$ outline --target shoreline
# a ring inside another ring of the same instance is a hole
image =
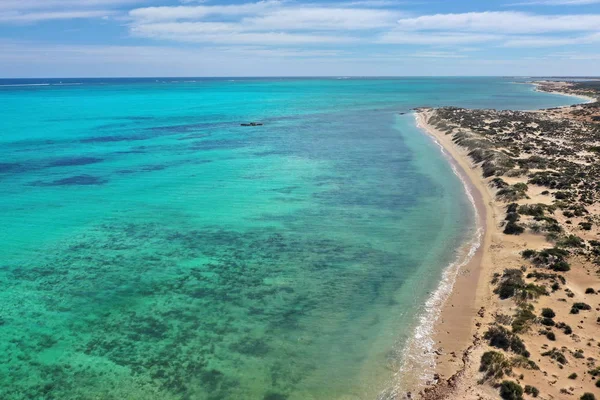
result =
[[[476,229],[479,233],[478,247],[473,255],[464,254],[463,259],[468,258],[456,270],[447,295],[438,311],[434,321],[433,332],[435,367],[434,384],[438,385],[453,377],[464,366],[463,353],[473,341],[473,336],[476,331],[475,321],[479,309],[478,304],[490,294],[486,286],[480,281],[489,275],[489,252],[495,225],[494,220],[496,212],[493,206],[493,194],[482,176],[481,168],[473,164],[469,158],[466,150],[453,143],[451,137],[440,131],[427,122],[431,114],[431,110],[420,110],[415,113],[417,127],[440,147],[440,151],[450,164],[465,186],[466,194],[472,197],[476,221]],[[424,390],[429,385],[416,381],[411,388],[418,392]]]
[[[430,119],[437,111],[433,108],[422,108],[415,111],[417,127],[435,141],[474,198],[474,204],[479,217],[479,224],[484,230],[480,247],[470,260],[457,272],[455,281],[445,302],[436,314],[433,333],[435,344],[435,380],[424,385],[420,381],[408,387],[414,390],[404,398],[419,398],[429,400],[454,399],[487,399],[497,398],[497,390],[491,385],[478,384],[479,361],[487,346],[483,339],[485,330],[495,323],[498,314],[512,313],[512,304],[500,301],[494,293],[494,277],[506,268],[522,266],[521,252],[527,248],[544,249],[550,244],[543,236],[528,232],[518,236],[505,235],[502,228],[507,205],[496,198],[497,189],[491,186],[492,177],[486,178],[480,165],[473,160],[468,149],[454,142],[454,134],[445,132],[430,123]],[[543,89],[544,82],[532,82],[536,91],[580,98],[590,104],[598,102],[597,98],[565,91]],[[535,373],[528,378],[543,386],[545,371],[542,377]],[[527,339],[530,344],[547,346],[533,335]],[[554,308],[562,307],[554,302],[539,299],[542,305],[550,305]],[[584,104],[560,107],[556,110],[567,110]],[[571,284],[581,286],[583,281]],[[539,194],[533,194],[537,201]],[[552,377],[558,376],[553,372]]]

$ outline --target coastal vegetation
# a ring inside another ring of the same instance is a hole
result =
[[[499,390],[502,399],[522,399],[524,394],[536,398],[541,394],[532,382],[546,381],[550,398],[563,398],[567,395],[587,400],[596,398],[582,389],[600,385],[600,368],[596,364],[600,358],[599,317],[590,318],[585,314],[600,310],[600,303],[591,297],[597,295],[600,272],[600,102],[575,106],[530,112],[519,111],[473,110],[449,107],[426,111],[428,124],[452,139],[453,144],[464,150],[483,178],[499,212],[495,219],[500,235],[508,235],[493,244],[495,254],[503,254],[505,247],[520,255],[520,260],[506,254],[495,260],[491,283],[495,297],[492,317],[485,325],[478,321],[477,336],[485,350],[480,362],[481,384],[489,383]],[[543,82],[537,89],[600,98],[600,84]],[[559,377],[581,382],[580,393],[574,388],[558,387]],[[579,349],[580,343],[586,343],[588,350]],[[506,377],[517,379],[500,381]]]

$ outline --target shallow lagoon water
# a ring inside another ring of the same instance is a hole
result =
[[[430,292],[436,288],[443,269],[456,257],[455,251],[474,231],[473,211],[460,182],[435,144],[415,127],[410,107],[443,105],[528,109],[563,105],[575,99],[533,92],[529,86],[488,78],[405,79],[306,79],[104,80],[47,81],[0,81],[0,118],[3,122],[0,144],[0,399],[372,399],[393,385],[401,351]],[[240,127],[241,122],[262,121],[262,127]],[[51,83],[47,86],[25,86],[34,83]]]

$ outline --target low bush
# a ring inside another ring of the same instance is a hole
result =
[[[568,378],[569,379],[573,380],[577,379],[578,376],[577,373],[573,373],[569,375]]]
[[[505,375],[509,375],[512,370],[511,366],[509,362],[503,354],[495,351],[488,351],[482,355],[480,366],[480,371],[485,373],[484,381],[487,380],[493,380],[501,378]]]
[[[502,326],[495,325],[490,327],[484,335],[484,339],[488,340],[491,346],[516,353],[525,357],[529,357],[530,353],[527,351],[523,341],[519,337]]]
[[[555,323],[553,319],[549,318],[542,318],[540,321],[541,324],[545,326],[549,326],[550,327],[555,326]]]
[[[541,355],[546,357],[550,357],[550,358],[555,360],[562,365],[567,364],[567,360],[563,353],[558,350],[557,348],[553,348],[552,350],[542,353]]]
[[[585,242],[579,237],[575,235],[568,235],[557,243],[559,246],[566,247],[570,247],[581,248],[585,247]]]
[[[533,312],[533,306],[529,304],[530,305],[521,305],[515,314],[512,325],[512,329],[513,333],[522,333],[527,331],[531,325],[536,319],[536,316]]]
[[[521,400],[524,392],[523,388],[515,382],[511,381],[503,381],[500,387],[500,395],[502,399],[507,400]],[[587,400],[589,399],[584,399]]]
[[[580,302],[574,304],[573,305],[570,312],[572,314],[580,314],[578,313],[582,310],[586,311],[591,310],[591,306],[588,305],[588,304]]]
[[[524,356],[516,356],[511,360],[511,364],[513,367],[526,369],[529,370],[539,370],[539,368],[537,364],[532,360]]]
[[[523,279],[523,272],[519,269],[506,269],[503,274],[499,281],[498,287],[493,291],[502,299],[507,299],[515,296],[521,290],[525,287],[525,283]]]
[[[567,335],[573,334],[572,333],[572,328],[568,325],[562,322],[555,325],[559,329],[563,330],[563,332]]]
[[[552,309],[548,308],[543,308],[542,311],[541,315],[546,318],[550,318],[551,319],[555,317],[556,315],[554,311]]]
[[[571,268],[569,263],[563,260],[554,263],[550,265],[550,269],[557,272],[566,272],[570,271]]]
[[[526,385],[524,389],[525,394],[531,395],[532,397],[536,398],[538,397],[540,392],[539,391],[537,388],[529,385]]]
[[[590,393],[583,393],[585,394],[580,397],[580,400],[596,400],[596,398],[594,394]]]
[[[535,250],[527,249],[528,250],[524,250],[521,254],[524,259],[530,259],[537,255],[537,253]]]
[[[597,367],[589,371],[587,372],[594,377],[596,377],[600,376],[600,367]]]
[[[503,233],[509,235],[520,235],[525,232],[525,228],[515,222],[509,221],[506,225],[504,230]]]

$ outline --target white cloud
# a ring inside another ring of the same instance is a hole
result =
[[[11,12],[0,12],[0,23],[6,22],[7,23],[28,23],[51,20],[83,19],[92,18],[102,18],[110,15],[113,13],[108,10],[93,10],[89,11],[57,11],[21,13]]]
[[[585,5],[596,4],[600,3],[600,0],[532,0],[530,1],[526,1],[517,3],[507,4],[510,6],[528,6],[537,5],[558,6],[562,6]]]
[[[379,39],[379,43],[392,44],[432,45],[457,45],[488,42],[502,39],[502,36],[489,34],[481,34],[459,33],[448,32],[432,33],[417,33],[402,31],[393,31],[382,34]]]
[[[506,40],[503,44],[504,47],[550,47],[573,46],[600,43],[600,32],[588,35],[576,37],[550,37],[546,36],[530,37],[516,37]]]
[[[400,19],[398,23],[401,29],[410,30],[457,30],[475,32],[491,32],[507,34],[566,32],[594,31],[600,29],[600,15],[589,14],[575,15],[536,15],[518,12],[474,12],[472,13],[450,14],[439,14]]]
[[[400,19],[396,29],[382,35],[382,42],[408,44],[413,40],[417,43],[436,45],[446,45],[495,41],[494,45],[507,48],[526,47],[537,47],[542,48],[568,46],[577,46],[596,43],[600,41],[600,14],[590,14],[542,15],[510,11],[505,12],[478,12],[454,14],[436,14]]]
[[[50,20],[61,20],[95,18],[103,18],[116,12],[115,10],[120,7],[137,3],[147,2],[149,0],[0,0],[0,23],[32,23]]]
[[[221,6],[217,5],[199,6],[172,6],[150,7],[134,9],[129,12],[129,15],[136,20],[153,22],[164,21],[191,20],[196,20],[212,16],[234,16],[253,15],[281,5],[280,1],[271,0],[267,1],[262,1],[254,3],[247,3]]]
[[[304,30],[308,29],[319,30],[353,30],[374,29],[395,26],[396,13],[384,10],[342,8],[308,7],[295,7],[293,8],[283,8],[271,11],[264,15],[246,18],[241,22],[255,29],[260,29],[264,30],[273,29]]]
[[[350,43],[360,41],[359,36],[373,36],[373,32],[385,31],[394,27],[401,14],[392,10],[344,6],[339,3],[327,6],[317,6],[313,4],[290,3],[273,0],[231,5],[209,5],[139,8],[130,11],[130,31],[134,36],[185,42],[277,45]]]

